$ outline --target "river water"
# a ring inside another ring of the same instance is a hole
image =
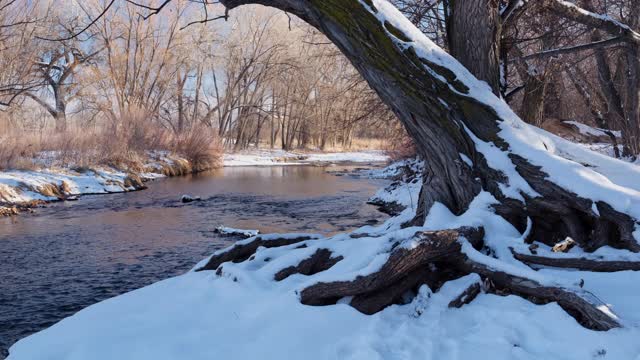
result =
[[[82,197],[80,201],[53,204],[32,214],[0,219],[0,360],[6,356],[8,347],[19,339],[45,328],[91,304],[184,272],[216,250],[230,245],[236,239],[219,236],[212,231],[219,225],[248,229],[258,229],[262,232],[308,232],[335,233],[384,220],[385,216],[364,202],[386,181],[329,174],[324,167],[302,166],[226,168],[198,175],[158,180],[149,184],[149,190],[131,193]],[[202,197],[203,201],[186,204],[180,202],[181,194],[190,194]],[[352,170],[352,167],[331,167],[331,170]]]

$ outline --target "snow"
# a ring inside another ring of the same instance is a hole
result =
[[[459,153],[460,158],[470,167],[473,168],[473,163],[471,159],[466,155],[462,153]]]
[[[566,123],[574,126],[578,129],[580,133],[587,135],[596,136],[598,137],[603,136],[607,136],[606,131],[610,131],[616,137],[621,137],[621,131],[614,131],[597,128],[592,127],[582,123],[575,121],[563,121]]]
[[[214,271],[190,272],[91,306],[45,330],[19,341],[10,350],[10,360],[46,359],[192,359],[393,359],[468,359],[490,354],[491,359],[640,359],[640,312],[637,305],[640,301],[640,272],[595,273],[544,268],[537,271],[514,259],[509,247],[525,251],[524,236],[505,220],[494,213],[491,206],[497,200],[484,190],[474,199],[465,213],[456,216],[440,203],[434,205],[423,225],[403,228],[402,224],[413,217],[421,180],[418,176],[385,192],[385,199],[410,204],[401,214],[378,226],[367,226],[353,232],[359,237],[341,234],[325,238],[315,236],[301,244],[272,248],[259,248],[253,259],[238,263],[225,263],[219,277]],[[448,303],[470,285],[481,280],[477,275],[470,275],[447,283],[436,292],[424,285],[409,303],[391,306],[374,315],[366,316],[349,306],[347,297],[334,305],[317,307],[301,305],[300,290],[319,282],[342,281],[373,273],[383,265],[395,245],[406,247],[415,246],[414,234],[418,231],[445,229],[481,225],[485,228],[485,249],[477,251],[461,238],[463,250],[470,258],[494,269],[573,291],[597,304],[603,312],[619,318],[624,327],[604,332],[587,330],[555,303],[537,305],[517,296],[500,296],[482,293],[472,302],[459,309],[448,309]],[[527,158],[549,175],[550,180],[584,198],[606,201],[618,210],[640,219],[640,171],[637,166],[606,157],[524,123],[499,99],[492,94],[487,84],[477,80],[447,54],[432,43],[385,0],[371,0],[381,21],[388,21],[414,40],[398,46],[414,46],[418,54],[435,63],[449,67],[470,90],[469,95],[493,108],[503,120],[499,135],[509,144],[511,153]],[[508,180],[502,190],[510,196],[536,195],[520,176],[506,154],[470,134],[490,165],[500,169]],[[307,258],[319,249],[327,249],[343,259],[329,269],[310,276],[295,274],[279,282],[273,280],[276,273]],[[258,154],[229,157],[228,164],[263,165],[275,163],[272,158]],[[603,248],[591,255],[612,258],[634,257],[627,251]],[[556,254],[552,256],[575,256],[581,249],[573,249],[570,254]],[[283,235],[259,235],[267,241]],[[540,246],[540,253],[552,253],[548,247]],[[238,243],[244,245],[255,238],[249,238]],[[584,290],[576,285],[584,279]]]
[[[225,276],[216,277],[213,272],[191,272],[95,305],[39,333],[19,342],[11,348],[10,360],[44,358],[53,359],[207,359],[214,358],[233,359],[261,358],[268,359],[304,358],[309,359],[339,359],[474,358],[480,350],[497,359],[535,359],[546,358],[581,359],[590,358],[603,349],[614,359],[633,359],[640,354],[637,329],[631,327],[602,333],[584,330],[556,304],[537,306],[515,296],[504,297],[482,294],[473,302],[460,309],[449,309],[446,304],[479,278],[474,274],[447,284],[434,295],[425,285],[411,304],[393,306],[373,316],[364,316],[346,304],[321,307],[303,306],[295,292],[314,281],[340,279],[334,274],[362,274],[377,270],[385,258],[375,254],[392,236],[381,239],[354,239],[352,245],[339,235],[325,243],[298,250],[263,249],[255,260],[246,264],[225,264]],[[313,280],[296,274],[281,282],[271,281],[275,272],[310,255],[318,246],[331,247],[338,253],[359,253],[354,259],[369,258],[371,263],[342,263]],[[634,309],[613,298],[622,318]],[[607,281],[588,279],[587,283],[609,290]],[[639,281],[640,275],[624,274],[628,281]],[[634,300],[640,300],[640,293],[633,291]],[[274,260],[265,263],[267,256]]]
[[[292,152],[281,150],[254,150],[235,153],[225,154],[223,163],[225,167],[240,166],[271,166],[294,165],[305,165],[319,163],[337,163],[341,162],[356,163],[363,163],[386,162],[390,159],[382,150],[373,150],[353,152],[313,153]]]
[[[110,169],[90,170],[81,173],[68,169],[58,170],[26,171],[12,171],[0,172],[0,202],[19,203],[40,200],[50,201],[59,199],[54,196],[43,195],[41,191],[44,187],[52,185],[61,186],[64,182],[70,191],[66,195],[74,196],[88,194],[98,194],[131,191],[135,188],[124,186],[124,180],[128,176],[124,173]],[[159,176],[160,174],[153,174]]]
[[[424,166],[424,161],[416,159],[407,159],[401,161],[395,162],[384,168],[380,169],[367,170],[365,174],[372,178],[383,178],[390,179],[402,177],[401,181],[396,181],[384,188],[379,189],[369,200],[369,203],[378,205],[383,204],[395,204],[406,210],[410,213],[414,213],[417,209],[419,196],[423,181],[421,176]]]
[[[508,245],[524,251],[523,235],[492,211],[491,206],[496,201],[490,193],[482,192],[462,215],[452,214],[443,204],[436,204],[422,226],[403,229],[401,225],[416,212],[410,209],[378,226],[367,226],[353,232],[367,236],[352,238],[348,233],[327,237],[307,233],[258,235],[265,241],[306,236],[309,240],[283,247],[259,248],[253,259],[240,263],[225,263],[220,277],[214,271],[194,272],[209,260],[203,260],[187,273],[93,305],[43,331],[21,340],[11,348],[9,360],[40,359],[155,359],[278,359],[449,359],[476,358],[478,354],[491,354],[492,359],[593,359],[605,354],[610,359],[640,359],[640,313],[635,305],[640,301],[640,272],[594,273],[543,268],[537,272],[512,258]],[[435,293],[425,285],[403,305],[393,305],[374,315],[366,316],[349,306],[350,297],[342,299],[335,305],[318,307],[301,305],[299,291],[318,282],[349,280],[380,270],[397,242],[404,247],[415,246],[415,232],[478,225],[485,226],[487,246],[494,250],[491,256],[475,250],[464,239],[460,240],[467,256],[492,268],[575,291],[597,304],[603,311],[619,318],[624,327],[604,332],[586,330],[556,304],[536,305],[516,296],[505,297],[482,293],[472,302],[459,309],[448,309],[448,303],[481,278],[474,274],[447,283]],[[279,282],[273,280],[275,274],[282,269],[299,263],[321,248],[329,249],[333,255],[345,257],[330,269],[311,276],[295,274]],[[592,256],[631,258],[638,255],[606,247]],[[540,254],[562,257],[576,256],[581,250],[574,248],[570,254],[556,254],[541,243]],[[419,162],[406,162],[389,166],[383,173],[398,175],[398,170]],[[232,246],[250,243],[251,237]],[[585,279],[584,291],[576,285]]]
[[[76,198],[81,195],[114,193],[132,191],[137,188],[125,185],[128,173],[114,167],[106,166],[79,167],[72,164],[62,166],[58,162],[58,154],[54,152],[42,152],[34,161],[39,168],[34,170],[14,170],[0,171],[0,203],[17,204],[40,200],[45,201],[54,201],[60,199],[49,191],[50,187],[64,188],[64,197]],[[162,171],[164,166],[171,165],[178,161],[188,161],[163,151],[147,152],[147,161],[143,164],[144,172],[136,174],[144,181],[148,181],[164,177]]]
[[[259,230],[252,230],[240,229],[222,226],[218,226],[215,230],[217,233],[225,235],[239,235],[248,238],[254,237],[258,235],[259,234]]]

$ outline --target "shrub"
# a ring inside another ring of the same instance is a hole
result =
[[[142,112],[132,112],[107,128],[97,129],[81,129],[71,128],[64,133],[48,134],[43,133],[37,134],[25,131],[14,131],[0,136],[0,170],[9,169],[33,169],[37,167],[71,167],[79,169],[100,165],[105,165],[124,170],[135,172],[142,171],[151,151],[169,151],[190,160],[193,170],[200,171],[220,166],[223,149],[215,131],[209,127],[197,126],[178,134],[152,121]]]

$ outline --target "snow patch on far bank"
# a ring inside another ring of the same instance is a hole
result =
[[[143,188],[142,182],[164,177],[164,171],[175,172],[182,171],[180,167],[190,163],[185,159],[173,156],[165,152],[149,152],[147,161],[142,165],[143,171],[129,171],[109,166],[79,167],[70,165],[63,167],[57,167],[50,164],[40,169],[32,170],[14,170],[0,171],[0,205],[19,205],[26,204],[36,201],[54,201],[82,195],[117,193],[137,190]]]
[[[17,171],[0,172],[0,202],[13,204],[29,202],[35,200],[51,201],[60,199],[50,190],[52,185],[58,188],[65,188],[64,195],[71,196],[86,194],[97,194],[121,192],[135,190],[134,187],[125,185],[126,174],[122,172],[104,169],[100,170],[88,170],[82,173],[67,169],[66,170],[23,171]]]
[[[306,165],[320,163],[335,163],[339,162],[346,163],[366,163],[385,162],[390,159],[382,150],[373,150],[353,152],[319,153],[315,153],[293,152],[281,150],[253,150],[229,154],[225,154],[223,163],[225,167],[240,166],[271,166],[294,165]]]

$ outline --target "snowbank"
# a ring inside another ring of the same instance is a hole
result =
[[[403,210],[408,209],[414,213],[417,209],[419,196],[422,185],[422,174],[424,167],[424,162],[416,159],[409,159],[396,162],[382,169],[368,170],[366,173],[373,178],[381,178],[394,179],[395,181],[383,188],[378,190],[368,201],[368,203],[379,207],[379,210],[392,216],[400,214]]]
[[[385,162],[390,159],[383,151],[377,150],[354,152],[328,153],[302,153],[279,150],[254,150],[237,153],[225,154],[223,163],[225,167],[238,166],[262,166],[285,165],[306,165],[320,163],[362,163]]]
[[[97,166],[89,168],[75,168],[71,166],[63,168],[47,168],[39,170],[13,170],[0,172],[0,204],[11,205],[20,205],[34,202],[63,200],[89,194],[103,194],[132,191],[144,188],[143,182],[163,177],[167,175],[181,174],[189,170],[190,166],[188,160],[170,155],[164,152],[149,153],[149,158],[142,172],[126,171],[114,167],[102,166]]]
[[[574,126],[578,129],[581,134],[588,135],[598,137],[607,137],[607,130],[598,128],[595,128],[585,124],[575,121],[563,121],[566,123]],[[620,138],[621,136],[621,131],[613,131],[609,130],[615,137]]]

